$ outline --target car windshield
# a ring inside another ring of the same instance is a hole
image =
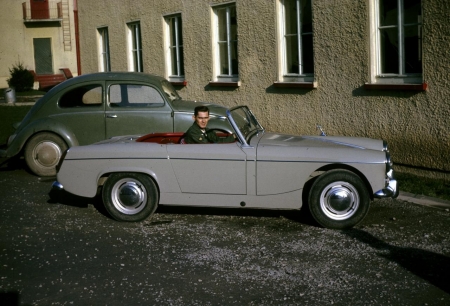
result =
[[[253,113],[249,110],[247,106],[239,106],[241,107],[234,108],[230,110],[231,117],[234,124],[235,124],[234,128],[238,130],[246,141],[248,143],[253,135],[254,135],[259,131],[264,131],[263,127],[259,124]]]
[[[166,80],[163,80],[161,84],[166,96],[170,101],[181,100],[181,98],[171,83]]]

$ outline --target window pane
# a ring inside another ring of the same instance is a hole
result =
[[[170,18],[169,21],[169,26],[170,38],[169,43],[170,47],[171,47],[175,46],[176,42],[175,24],[175,18]]]
[[[182,25],[182,21],[181,17],[176,18],[178,19],[178,41],[179,45],[183,45],[183,40]]]
[[[284,2],[285,22],[285,34],[296,34],[297,32],[297,15],[296,4],[296,0],[285,0]]]
[[[398,32],[396,28],[388,28],[390,29],[380,30],[380,41],[381,73],[385,74],[390,73],[399,74],[399,65],[398,42]]]
[[[301,0],[301,7],[300,11],[301,13],[301,17],[302,33],[308,33],[312,32],[312,16],[311,11],[312,13],[311,4],[311,0]]]
[[[227,39],[227,26],[226,9],[220,9],[217,11],[218,19],[218,37],[219,41],[226,41]]]
[[[237,22],[236,9],[235,7],[231,7],[229,8],[230,18],[230,39],[233,40],[237,40]]]
[[[421,16],[421,1],[419,0],[405,0],[404,3],[404,24],[412,24],[419,23],[420,21],[419,16]]]
[[[183,76],[185,74],[184,71],[184,63],[183,48],[181,45],[179,49],[180,61],[180,70],[178,75],[181,76]]]
[[[238,57],[237,42],[232,42],[231,45],[231,63],[232,65],[231,74],[235,75],[238,74]]]
[[[178,75],[177,62],[176,48],[175,47],[171,47],[173,48],[170,48],[171,64],[171,75],[177,76]]]
[[[422,62],[421,60],[422,56],[421,47],[421,43],[420,26],[413,26],[405,27],[405,36],[404,40],[405,46],[405,73],[422,73]]]
[[[313,38],[312,34],[308,34],[310,35],[303,35],[302,38],[302,66],[303,70],[302,73],[305,74],[310,74],[314,73],[313,56]]]
[[[294,36],[290,36],[286,37],[285,41],[286,43],[286,72],[290,74],[299,74],[299,68],[298,47],[298,42],[297,37],[295,34]]]
[[[220,67],[220,74],[224,75],[228,75],[229,74],[228,59],[228,51],[227,44],[225,43],[219,43],[219,49]]]
[[[102,87],[98,85],[87,85],[89,86],[84,86],[73,89],[63,95],[60,99],[58,105],[63,108],[76,107],[97,106],[102,104]]]
[[[398,23],[398,11],[397,0],[379,0],[379,5],[380,3],[379,10],[380,14],[379,18],[380,18],[379,22],[380,26],[395,25],[399,24]]]
[[[151,107],[164,105],[164,101],[158,91],[152,87],[148,86],[138,85],[133,85],[118,84],[110,86],[110,100],[111,106],[116,107],[136,107],[149,106]]]

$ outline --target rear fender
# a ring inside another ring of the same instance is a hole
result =
[[[48,118],[43,119],[34,121],[20,130],[6,150],[7,151],[6,156],[11,157],[19,154],[30,138],[34,135],[41,132],[51,132],[57,135],[63,139],[69,147],[76,146],[80,145],[74,133],[64,125],[59,122],[52,120]]]

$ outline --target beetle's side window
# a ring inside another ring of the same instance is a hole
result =
[[[63,108],[80,107],[93,106],[97,106],[102,104],[102,87],[99,85],[88,85],[84,86],[81,86],[73,89],[67,92],[60,98],[59,102],[59,106]]]
[[[164,101],[159,91],[152,87],[144,85],[118,84],[110,85],[109,91],[109,95],[110,105],[113,107],[159,107],[164,105]]]

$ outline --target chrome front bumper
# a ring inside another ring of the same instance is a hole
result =
[[[374,193],[374,197],[377,198],[385,198],[389,197],[393,198],[397,198],[399,194],[398,184],[397,180],[394,179],[393,171],[392,169],[387,173],[386,177],[386,181],[387,179],[388,183],[386,187]]]
[[[53,182],[52,187],[53,190],[64,190],[62,183],[61,185],[58,181],[54,181],[56,182]]]

